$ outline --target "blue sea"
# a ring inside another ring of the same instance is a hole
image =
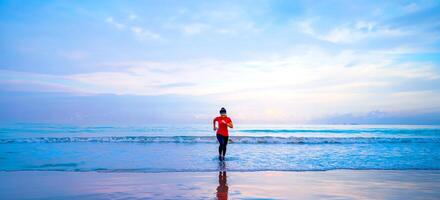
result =
[[[223,167],[230,171],[316,171],[338,169],[352,169],[356,170],[373,169],[389,170],[429,169],[440,170],[440,126],[368,125],[267,125],[263,126],[249,125],[239,125],[230,132],[230,141],[227,151],[226,161],[220,165],[217,156],[218,145],[210,124],[204,125],[93,126],[41,124],[1,124],[0,129],[0,171],[33,171],[37,170],[52,171],[89,171],[112,172],[181,172],[216,171]]]

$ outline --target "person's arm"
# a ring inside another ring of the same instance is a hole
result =
[[[229,128],[233,128],[233,124],[231,120],[227,125]]]
[[[213,123],[213,130],[216,131],[217,130],[216,123],[216,118],[214,118]]]

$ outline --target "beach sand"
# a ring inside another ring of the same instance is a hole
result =
[[[278,172],[265,171],[261,172],[229,172],[225,174],[217,172],[178,172],[156,173],[119,173],[85,172],[30,171],[0,172],[0,199],[217,199],[332,199],[440,199],[440,170],[431,171],[427,170],[334,170],[330,171]]]

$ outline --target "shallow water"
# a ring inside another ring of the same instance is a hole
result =
[[[205,125],[179,126],[76,126],[41,124],[12,124],[0,126],[0,170],[11,171],[34,170],[85,171],[99,171],[118,172],[123,171],[146,172],[182,171],[215,171],[219,169],[216,140],[210,126]],[[230,132],[232,142],[228,146],[227,158],[225,164],[228,171],[308,171],[340,169],[440,169],[440,127],[432,126],[366,126],[354,125],[332,126],[309,126],[242,126]]]

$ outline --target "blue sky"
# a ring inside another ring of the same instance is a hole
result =
[[[311,1],[61,1],[8,1],[0,0],[0,93],[2,97],[0,108],[2,121],[118,123],[153,121],[157,123],[168,122],[203,122],[212,118],[221,106],[225,106],[237,121],[245,123],[354,123],[358,122],[379,123],[386,121],[392,123],[439,123],[440,109],[440,3],[436,1],[323,1],[318,3]]]

